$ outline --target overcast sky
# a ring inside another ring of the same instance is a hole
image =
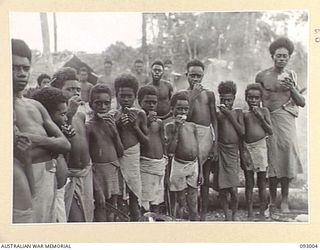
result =
[[[56,13],[57,21],[58,45],[58,52],[67,49],[71,51],[85,51],[89,53],[100,53],[106,49],[109,45],[118,41],[123,41],[127,46],[137,47],[141,46],[141,29],[142,17],[141,13],[100,12],[76,13]],[[12,38],[19,38],[25,40],[32,49],[37,49],[42,51],[42,42],[40,20],[40,13],[12,12],[10,15],[10,30]],[[48,13],[48,20],[49,26],[51,51],[53,51],[53,17],[52,13]]]
[[[135,48],[141,46],[142,24],[142,14],[137,12],[72,12],[58,12],[57,17],[58,51],[68,50],[71,51],[84,51],[90,53],[100,53],[106,49],[109,45],[118,41],[122,41],[127,45]],[[32,49],[36,49],[42,51],[42,42],[40,20],[40,14],[33,12],[10,12],[10,30],[12,38],[19,38],[25,40]],[[295,41],[300,41],[303,45],[307,46],[308,38],[308,27],[297,27],[291,19],[288,28],[288,32],[289,38]],[[52,13],[48,13],[48,20],[49,26],[51,51],[53,51],[53,17]],[[276,11],[272,13],[283,13]],[[297,10],[296,14],[300,13]]]

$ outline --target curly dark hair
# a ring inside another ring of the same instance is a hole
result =
[[[289,39],[285,37],[281,37],[277,39],[270,44],[269,49],[270,54],[273,56],[276,50],[280,48],[286,48],[288,50],[290,57],[294,50],[294,46],[293,42]]]
[[[256,83],[250,83],[252,84],[248,84],[245,91],[245,97],[247,97],[249,91],[252,90],[256,90],[260,91],[261,98],[263,95],[263,91],[261,85],[262,84]]]
[[[236,84],[232,81],[227,81],[223,82],[223,81],[219,84],[218,89],[219,94],[230,94],[230,93],[234,95],[236,95],[237,89]]]
[[[52,79],[51,86],[57,88],[62,89],[63,85],[64,85],[65,81],[70,80],[78,80],[77,75],[77,73],[75,69],[70,67],[64,67],[60,69],[53,74]]]
[[[40,85],[43,79],[47,79],[51,80],[51,78],[48,74],[44,73],[43,73],[39,75],[37,79],[37,82],[40,87]]]
[[[187,63],[187,71],[188,71],[190,67],[197,66],[201,67],[204,71],[204,65],[200,60],[194,59],[190,61]]]
[[[52,87],[48,87],[46,88],[40,89],[34,92],[31,98],[38,101],[46,108],[49,113],[50,114],[51,114],[57,110],[59,104],[62,103],[67,103],[67,99],[63,94],[63,92],[59,89]]]
[[[131,74],[129,74],[123,73],[125,74],[121,74],[120,76],[116,78],[114,83],[116,95],[118,95],[119,89],[122,88],[129,88],[133,89],[135,96],[136,96],[138,90],[139,84],[136,78],[136,77]]]
[[[164,65],[162,61],[160,60],[155,60],[151,65],[151,69],[154,65],[158,65],[162,66],[163,69],[164,67]]]
[[[103,93],[107,93],[110,97],[110,99],[112,95],[111,92],[110,87],[109,89],[108,85],[104,84],[98,84],[94,86],[93,86],[90,91],[89,98],[89,102],[92,103],[94,101],[95,97],[96,94]]]
[[[28,45],[23,40],[19,39],[11,39],[11,43],[12,55],[21,56],[19,57],[24,57],[28,58],[29,62],[31,62],[32,56],[31,50],[30,49]]]
[[[178,100],[185,100],[189,101],[189,96],[188,91],[184,91],[186,90],[182,91],[179,91],[174,94],[171,99],[170,102],[171,107],[174,107],[176,104]]]
[[[141,87],[138,92],[137,97],[138,95],[138,99],[139,105],[142,100],[143,100],[144,96],[149,95],[154,95],[158,96],[158,91],[154,86],[150,85],[146,85],[146,86]]]

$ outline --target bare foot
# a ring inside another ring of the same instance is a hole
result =
[[[206,221],[206,214],[201,214],[200,219],[200,221]]]
[[[248,220],[253,220],[254,216],[253,217],[253,212],[252,211],[248,211],[248,217],[247,215]]]
[[[239,219],[237,215],[237,213],[233,213],[232,216],[232,221],[239,221]]]
[[[228,214],[225,214],[225,221],[231,221],[232,219],[230,213],[226,213]]]
[[[288,203],[286,202],[281,202],[280,208],[281,210],[281,212],[285,213],[289,213],[290,212]]]

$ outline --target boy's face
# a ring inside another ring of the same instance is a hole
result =
[[[187,74],[188,81],[191,88],[194,84],[198,83],[201,83],[204,73],[202,67],[198,66],[193,66],[189,67]]]
[[[233,94],[229,93],[227,94],[220,94],[220,104],[224,104],[226,107],[227,108],[230,110],[232,109],[234,102],[235,96]]]
[[[141,74],[143,70],[143,63],[139,62],[137,62],[137,64],[136,62],[134,66],[136,73]]]
[[[45,78],[41,81],[40,85],[40,89],[41,88],[49,87],[50,85],[49,86],[50,80],[49,78]]]
[[[284,68],[287,64],[290,58],[290,56],[288,50],[285,48],[278,48],[275,52],[273,56],[274,65],[277,67],[282,68]]]
[[[83,82],[87,81],[88,77],[88,72],[86,71],[80,71],[79,74],[79,81]]]
[[[122,108],[128,107],[129,108],[133,106],[135,100],[135,96],[136,97],[133,89],[125,87],[126,88],[120,88],[117,97],[117,99]]]
[[[246,100],[250,108],[254,107],[258,107],[260,106],[261,98],[261,94],[259,90],[257,90],[251,89],[253,90],[249,90],[246,97]]]
[[[189,102],[186,100],[177,100],[177,101],[173,109],[173,112],[174,116],[181,115],[187,115],[189,111]]]
[[[79,81],[75,80],[66,80],[62,88],[63,94],[69,99],[74,96],[80,96],[81,92],[81,85]]]
[[[156,65],[153,65],[151,70],[152,76],[153,79],[156,80],[160,80],[163,74],[163,67],[160,65],[154,64]]]
[[[145,95],[142,100],[140,104],[141,108],[148,113],[150,111],[155,111],[156,109],[156,108],[158,101],[158,97],[155,95]]]
[[[26,57],[21,57],[16,55],[12,55],[12,72],[13,88],[13,92],[19,92],[23,90],[26,86],[28,82],[30,74],[30,62],[28,58]]]
[[[90,107],[91,107],[95,114],[104,114],[109,112],[111,108],[111,98],[109,94],[107,93],[96,93],[95,95],[94,93],[93,99],[90,103]]]
[[[51,119],[52,119],[54,123],[56,123],[59,127],[67,122],[67,117],[66,115],[68,107],[67,108],[67,103],[60,103],[57,107],[56,111],[54,111],[51,115],[50,113]]]

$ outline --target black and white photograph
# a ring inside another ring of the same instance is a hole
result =
[[[274,11],[158,12],[9,12],[9,27],[12,71],[12,163],[11,170],[12,185],[11,224],[44,223],[107,223],[198,223],[305,224],[310,223],[308,144],[309,131],[308,94],[309,10],[287,10]]]

